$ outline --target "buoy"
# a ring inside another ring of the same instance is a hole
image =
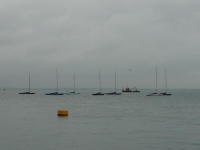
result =
[[[57,115],[60,116],[68,116],[68,110],[58,110],[58,111]]]

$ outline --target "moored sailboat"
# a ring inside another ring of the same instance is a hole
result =
[[[66,93],[64,94],[71,95],[76,95],[81,94],[76,92],[75,83],[75,72],[74,74],[74,91],[72,92]]]
[[[159,94],[162,94],[164,96],[170,96],[172,94],[168,93],[167,92],[167,77],[166,68],[165,71],[165,92]]]
[[[154,93],[146,94],[146,96],[162,96],[164,94],[158,93],[157,92],[157,66],[156,68],[156,92]]]
[[[101,91],[101,81],[100,72],[100,68],[99,71],[99,83],[100,87],[99,88],[99,92],[97,93],[91,95],[97,96],[101,96],[104,95]]]
[[[23,92],[18,94],[36,94],[32,92],[30,92],[30,71],[29,73],[29,91],[27,92]]]
[[[59,93],[58,90],[58,73],[56,68],[56,75],[57,79],[56,77],[57,81],[57,91],[52,93],[47,93],[44,95],[63,95],[65,93]]]
[[[115,72],[115,92],[107,93],[105,94],[110,95],[121,95],[121,93],[117,93],[116,90],[116,70]]]

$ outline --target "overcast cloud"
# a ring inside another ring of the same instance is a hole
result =
[[[114,71],[117,70],[117,87],[120,88],[129,84],[130,87],[147,88],[155,88],[155,68],[157,65],[158,71],[158,88],[164,88],[164,70],[167,69],[169,88],[199,88],[200,86],[200,26],[200,0],[91,0],[25,0],[2,0],[0,7],[0,87],[15,87],[26,88],[28,83],[28,73],[31,72],[31,83],[33,88],[53,88],[56,84],[56,68],[58,69],[59,77],[59,84],[61,88],[69,87],[73,87],[73,73],[76,72],[76,77],[77,87],[84,88],[98,88],[98,69],[101,68],[102,88],[110,88],[114,87]]]

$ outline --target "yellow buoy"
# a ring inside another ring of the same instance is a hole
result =
[[[57,115],[60,116],[68,116],[68,110],[58,110],[58,111]]]

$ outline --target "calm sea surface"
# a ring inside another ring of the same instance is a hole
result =
[[[144,95],[154,90],[143,90],[139,93],[124,93],[120,96],[113,96],[109,95],[101,96],[92,96],[91,94],[98,91],[80,90],[81,94],[77,95],[49,96],[43,94],[49,90],[35,90],[36,95],[21,95],[17,93],[25,90],[7,90],[6,94],[0,93],[0,141],[1,149],[8,150],[117,150],[162,150],[166,149],[183,150],[200,150],[200,90],[169,90],[170,96],[148,97]],[[57,117],[57,111],[64,108],[69,111],[69,117]]]

